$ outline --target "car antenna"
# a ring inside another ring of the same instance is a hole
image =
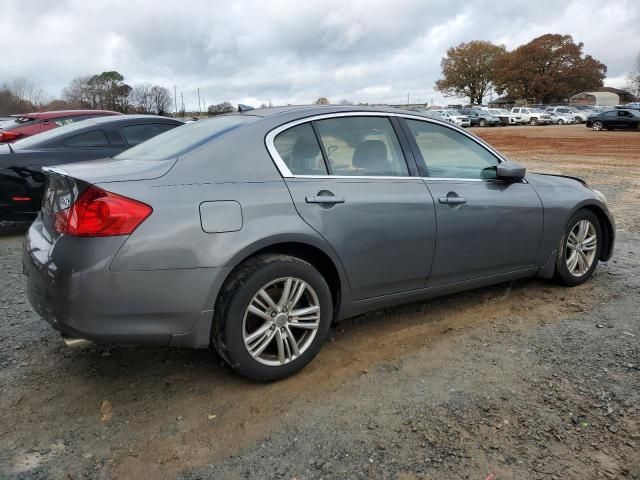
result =
[[[11,145],[10,143],[6,143],[6,145],[7,145],[9,149],[11,154],[15,153],[15,151]]]
[[[242,104],[238,104],[238,112],[253,110],[254,108],[250,106]]]

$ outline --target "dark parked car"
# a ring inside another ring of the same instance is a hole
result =
[[[605,129],[636,129],[640,130],[640,111],[633,109],[613,109],[589,116],[586,122],[586,126],[594,130],[599,131]]]
[[[109,160],[48,167],[47,188],[41,211],[24,241],[23,260],[30,302],[42,317],[76,344],[86,341],[169,345],[202,348],[213,345],[230,366],[245,376],[263,380],[281,379],[301,369],[319,352],[332,322],[375,309],[525,277],[553,278],[572,287],[590,279],[599,261],[611,258],[615,231],[604,196],[579,179],[556,175],[526,174],[524,167],[507,160],[491,146],[453,124],[408,111],[357,107],[311,106],[254,110],[198,121],[156,137]]]
[[[164,117],[135,115],[119,116],[115,117],[103,117],[82,121],[24,139],[11,144],[0,145],[0,220],[32,220],[39,210],[44,187],[44,176],[40,167],[63,163],[76,162],[110,157],[159,134],[183,124],[183,122]]]
[[[501,120],[497,117],[484,110],[474,109],[465,109],[462,111],[463,115],[468,115],[470,122],[471,126],[480,126],[480,127],[501,125]]]
[[[63,111],[40,112],[27,114],[14,115],[12,121],[2,124],[0,132],[0,143],[12,142],[62,126],[72,123],[88,119],[108,116],[121,115],[120,113],[106,110],[67,110]]]

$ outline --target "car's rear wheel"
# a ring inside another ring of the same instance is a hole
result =
[[[299,258],[277,254],[259,256],[249,259],[234,272],[223,288],[215,308],[212,332],[212,343],[218,352],[235,371],[248,378],[264,381],[282,379],[295,373],[308,364],[319,351],[325,339],[332,320],[333,308],[331,292],[323,276],[309,263]]]
[[[569,221],[560,242],[555,272],[557,280],[561,283],[568,286],[574,286],[582,284],[592,277],[600,256],[602,231],[598,218],[592,211],[583,209],[575,213]]]
[[[601,121],[594,121],[592,127],[594,131],[599,131],[603,130],[604,126],[603,122]]]
[[[564,125],[564,121],[561,119],[559,119],[557,123],[559,125]]]
[[[482,119],[480,119],[479,122],[479,126],[481,127],[485,127],[486,125],[486,120]]]
[[[534,126],[538,125],[538,119],[534,117],[535,118],[531,118],[529,124],[530,122],[530,125]]]

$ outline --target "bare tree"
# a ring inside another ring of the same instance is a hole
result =
[[[325,97],[319,97],[314,103],[318,105],[327,105],[330,103],[328,99]]]
[[[339,104],[345,106],[353,105],[354,103],[351,101],[347,99],[344,99],[340,100]]]
[[[30,81],[25,78],[21,77],[15,79],[9,83],[8,87],[20,102],[24,102],[26,104],[30,104],[32,108],[39,109],[51,101],[49,95],[43,90],[38,88]]]
[[[170,91],[166,87],[156,86],[151,87],[151,96],[152,100],[153,108],[158,115],[165,115],[170,112],[173,101]]]
[[[640,51],[636,57],[634,64],[630,73],[627,75],[625,88],[635,97],[633,98],[637,101],[640,100]]]
[[[134,85],[130,94],[130,101],[139,113],[148,114],[152,113],[154,109],[154,101],[152,92],[153,86],[149,83],[142,83]]]

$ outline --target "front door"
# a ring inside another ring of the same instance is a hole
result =
[[[390,119],[383,116],[342,116],[334,118],[320,119],[295,126],[278,134],[273,142],[279,156],[291,173],[284,176],[297,210],[303,219],[323,237],[338,255],[347,274],[352,298],[357,300],[423,288],[433,259],[436,233],[434,203],[421,177],[411,174]]]
[[[454,129],[424,121],[406,119],[406,125],[421,155],[425,175],[424,180],[434,199],[438,232],[435,256],[427,286],[436,286],[501,274],[538,266],[537,254],[543,227],[543,213],[541,201],[531,186],[527,182],[509,183],[495,179],[495,168],[500,161],[491,151],[469,136]]]

